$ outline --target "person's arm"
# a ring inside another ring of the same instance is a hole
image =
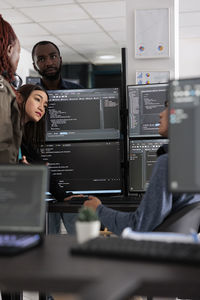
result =
[[[167,188],[167,181],[168,171],[167,173],[168,165],[167,167],[168,162],[167,155],[162,155],[157,161],[154,168],[148,189],[141,202],[138,208],[135,212],[129,212],[131,213],[117,211],[109,208],[100,203],[102,202],[95,200],[99,198],[95,198],[85,202],[84,205],[92,207],[96,210],[102,224],[114,233],[119,235],[125,227],[130,227],[134,230],[139,231],[151,231],[155,229],[164,219],[168,215],[171,210],[172,206],[172,194],[169,194]]]
[[[21,140],[20,121],[20,116],[16,99],[15,95],[10,86],[9,83],[4,80],[2,76],[0,76],[1,89],[0,90],[0,163],[16,163],[18,158],[18,153]]]

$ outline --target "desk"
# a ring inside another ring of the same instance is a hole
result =
[[[46,292],[48,293],[57,292],[78,294],[81,300],[115,300],[124,299],[131,295],[148,295],[172,297],[176,296],[188,298],[193,297],[200,298],[200,267],[173,264],[145,262],[141,261],[125,261],[94,258],[88,258],[75,256],[71,256],[69,252],[70,246],[75,243],[75,238],[61,235],[57,236],[53,235],[51,236],[46,236],[42,246],[31,250],[17,256],[9,257],[0,257],[0,290],[18,291],[23,290]]]
[[[81,204],[75,204],[67,203],[67,201],[63,202],[49,203],[47,209],[49,213],[53,212],[55,213],[59,212],[60,213],[77,213],[81,206]],[[130,212],[131,211],[135,211],[138,206],[138,204],[130,203],[125,202],[124,204],[122,203],[104,204],[108,207],[118,210]]]

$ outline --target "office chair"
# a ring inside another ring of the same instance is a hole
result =
[[[185,206],[181,209],[173,213],[166,217],[164,221],[158,226],[153,230],[155,231],[166,232],[170,232],[187,234],[191,233],[191,230],[194,230],[196,232],[200,232],[200,202],[195,203],[191,204]],[[148,295],[147,300],[153,300],[154,298],[155,297],[149,296]]]
[[[191,233],[192,228],[195,232],[199,232],[200,226],[200,202],[195,203],[184,206],[184,207],[176,212],[172,213],[168,216],[165,219],[154,231],[167,232],[171,232],[188,234]]]

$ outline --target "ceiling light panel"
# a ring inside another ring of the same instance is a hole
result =
[[[102,2],[110,2],[110,0],[75,0],[79,3],[89,3]],[[122,0],[124,1],[126,0]]]
[[[101,25],[104,29],[105,30],[110,32],[113,31],[125,31],[126,25],[126,21],[124,17],[120,17],[122,18],[111,18],[101,19],[97,19],[97,23]]]
[[[21,38],[20,42],[22,47],[26,48],[28,47],[29,49],[33,47],[34,45],[35,44],[40,41],[44,40],[48,40],[53,42],[54,43],[58,46],[62,46],[63,44],[60,40],[50,35],[44,36],[40,35],[42,36],[26,37],[24,37],[23,40]]]
[[[15,24],[14,29],[18,37],[23,39],[23,37],[28,36],[28,37],[33,36],[48,35],[49,33],[44,29],[36,23],[29,23],[27,24]]]
[[[63,55],[66,56],[64,55],[71,56],[69,55],[73,54],[71,55],[76,54],[76,51],[72,51],[74,50],[70,48],[65,45],[61,46],[60,45],[59,49],[61,53],[62,57]]]
[[[118,46],[112,44],[108,44],[104,46],[102,45],[97,46],[99,47],[95,47],[95,45],[75,45],[74,44],[73,49],[80,53],[85,54],[83,55],[87,54],[96,53],[97,55],[114,54],[119,52],[121,48]]]
[[[15,10],[16,9],[2,9],[1,11],[1,15],[2,15],[4,19],[10,23],[12,24],[10,25],[21,23],[27,23],[32,21],[27,17],[26,17],[21,13],[20,12]]]
[[[12,8],[12,6],[6,1],[1,1],[0,4],[0,9]]]
[[[104,33],[91,33],[89,34],[72,35],[68,35],[60,36],[60,40],[61,39],[66,43],[73,46],[74,45],[92,45],[90,44],[96,45],[97,48],[100,44],[107,43],[113,43],[112,39],[107,35]]]
[[[55,35],[75,34],[85,33],[100,32],[102,31],[100,27],[92,20],[75,20],[75,21],[55,22],[53,22],[41,23],[41,25]]]
[[[118,51],[118,53],[115,53],[113,58],[112,58],[108,60],[102,59],[100,54],[99,56],[97,53],[92,55],[92,54],[86,57],[90,58],[94,64],[116,64],[121,63],[121,51]]]
[[[120,17],[125,16],[125,2],[123,1],[114,1],[112,2],[107,2],[87,3],[83,3],[82,5],[91,16],[95,18],[103,18],[116,17]]]
[[[24,8],[20,9],[23,13],[31,18],[35,21],[37,22],[54,21],[60,21],[80,19],[89,19],[88,15],[84,12],[84,10],[77,5],[72,5],[68,4],[70,5],[63,5],[44,7],[40,7]]]
[[[12,7],[20,8],[18,7],[38,7],[43,6],[58,5],[62,4],[62,5],[66,4],[70,4],[74,3],[74,0],[8,0],[6,1],[12,5]]]
[[[118,42],[118,44],[122,47],[126,45],[126,36],[125,32],[119,31],[121,32],[111,32],[109,33],[112,38],[117,42]]]

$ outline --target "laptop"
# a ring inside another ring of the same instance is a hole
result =
[[[45,215],[46,211],[45,192],[47,191],[48,171],[46,165],[33,165],[29,166],[25,165],[0,165],[0,255],[6,255],[18,253],[31,248],[41,243],[43,237],[45,226]]]

